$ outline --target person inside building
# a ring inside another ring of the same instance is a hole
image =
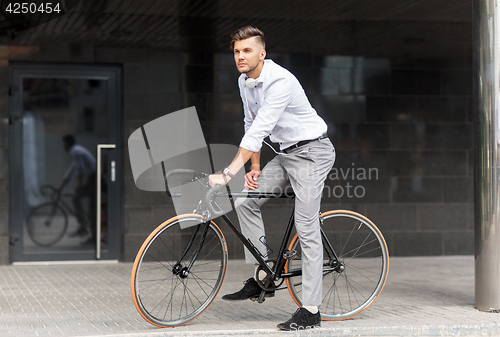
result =
[[[94,156],[84,147],[76,143],[75,136],[68,134],[62,137],[65,151],[70,153],[71,159],[71,163],[65,173],[61,184],[58,189],[60,191],[68,184],[71,179],[76,178],[75,194],[73,198],[74,207],[79,227],[76,232],[72,233],[71,236],[80,236],[84,237],[88,235],[89,229],[87,228],[85,219],[88,218],[90,225],[90,238],[86,241],[91,242],[95,242],[96,234],[96,161]],[[85,211],[85,199],[89,200],[88,212]]]

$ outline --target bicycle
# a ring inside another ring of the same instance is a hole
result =
[[[32,241],[39,246],[49,247],[60,241],[67,231],[68,225],[68,214],[76,217],[76,213],[72,209],[61,197],[73,197],[73,194],[63,194],[53,186],[47,185],[41,187],[41,194],[48,197],[51,200],[33,208],[29,213],[26,220],[27,226],[27,231]]]
[[[192,213],[176,216],[160,224],[146,239],[138,252],[132,268],[131,289],[135,307],[143,318],[151,324],[161,327],[173,327],[187,324],[206,310],[216,297],[225,278],[228,257],[226,241],[221,230],[211,219],[221,217],[260,264],[255,274],[264,269],[267,276],[256,281],[263,288],[260,296],[254,300],[262,304],[266,290],[279,290],[287,288],[294,301],[301,307],[301,253],[297,234],[290,240],[294,222],[294,211],[291,215],[276,259],[267,259],[236,227],[215,201],[216,197],[279,198],[294,198],[293,194],[253,192],[219,192],[220,186],[210,187],[207,174],[185,169],[177,169],[168,172],[165,176],[167,194],[172,197],[180,197],[168,189],[167,179],[173,175],[182,174],[189,177],[185,182],[200,182],[207,190],[204,200],[200,200],[198,208]],[[344,210],[335,210],[319,214],[324,251],[323,276],[323,301],[320,309],[322,320],[343,320],[351,318],[366,310],[375,300],[383,289],[388,274],[389,258],[387,246],[379,229],[367,218],[355,212]],[[286,287],[280,287],[286,280]]]

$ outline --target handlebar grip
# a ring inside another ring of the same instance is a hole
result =
[[[167,180],[170,176],[177,174],[192,174],[194,178],[194,176],[198,173],[194,170],[188,169],[176,169],[172,170],[169,170],[171,171],[167,172],[166,176]]]
[[[179,174],[192,174],[193,178],[198,174],[195,170],[187,169],[173,169],[175,170],[170,170],[165,176],[165,186],[167,195],[171,197],[181,197],[181,193],[172,193],[169,188],[168,184],[168,180],[172,175]]]
[[[213,203],[215,199],[217,193],[221,188],[223,186],[218,184],[213,187],[210,188],[207,192],[205,197],[205,201],[207,208],[210,212],[211,214],[211,218],[213,219],[223,215],[226,212],[222,211],[216,211],[213,206]]]

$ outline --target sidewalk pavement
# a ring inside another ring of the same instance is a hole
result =
[[[364,312],[349,321],[323,322],[321,328],[299,332],[279,332],[275,325],[286,320],[297,309],[287,290],[278,291],[274,298],[270,298],[260,305],[253,301],[229,302],[221,300],[222,294],[239,290],[243,281],[253,274],[253,266],[246,266],[242,260],[230,260],[226,279],[218,296],[210,307],[199,317],[185,326],[173,328],[158,328],[144,321],[134,307],[130,293],[130,281],[131,263],[113,263],[29,265],[0,266],[0,336],[137,336],[146,337],[169,336],[278,336],[289,335],[312,336],[487,336],[500,335],[500,314],[481,312],[474,308],[474,260],[472,256],[453,256],[449,257],[391,257],[389,275],[385,288],[375,303]]]

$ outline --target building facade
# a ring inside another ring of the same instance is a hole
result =
[[[96,246],[81,244],[86,237],[69,237],[79,224],[68,212],[68,225],[62,238],[55,244],[34,238],[37,234],[28,229],[32,210],[49,200],[39,190],[42,185],[58,185],[71,160],[60,142],[63,135],[71,133],[97,157],[97,144],[114,144],[116,149],[102,149],[102,170],[106,188],[102,192],[103,258],[132,261],[142,242],[155,227],[175,214],[171,199],[163,193],[141,191],[134,184],[127,151],[127,138],[145,123],[177,110],[195,105],[207,144],[220,143],[238,145],[243,133],[242,104],[237,85],[237,73],[229,44],[229,33],[244,25],[255,25],[266,33],[268,58],[290,70],[301,82],[313,106],[329,125],[329,136],[337,150],[337,160],[324,189],[322,209],[345,208],[364,214],[378,224],[393,256],[473,254],[472,38],[471,3],[466,1],[358,1],[258,2],[246,7],[229,0],[187,1],[133,1],[82,1],[70,12],[50,22],[25,30],[4,29],[0,42],[0,263],[38,260],[93,259]],[[293,205],[291,200],[272,200],[263,211],[268,243],[278,245]],[[225,232],[231,258],[241,258],[244,250],[233,234]],[[272,158],[273,152],[263,147],[263,162]]]

